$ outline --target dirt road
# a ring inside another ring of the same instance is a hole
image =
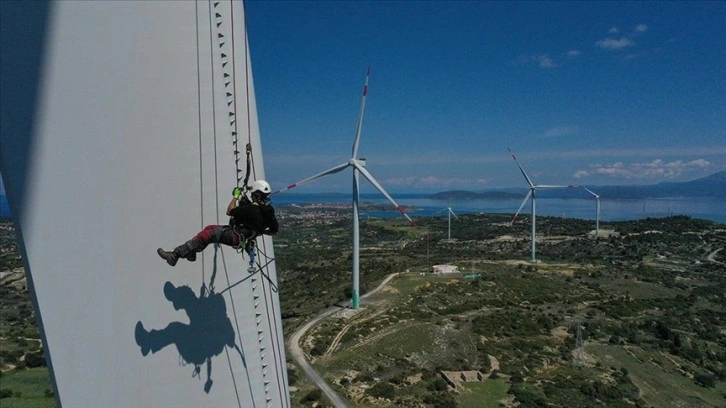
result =
[[[301,327],[293,334],[288,342],[288,347],[293,358],[302,368],[306,375],[313,383],[317,385],[335,407],[340,408],[346,408],[350,407],[347,401],[336,392],[320,375],[310,364],[306,359],[304,353],[299,344],[301,337],[313,326],[323,319],[340,310],[340,307],[335,306],[327,309]],[[367,298],[380,290],[393,278],[399,274],[395,273],[385,278],[375,289],[361,296],[360,300]]]

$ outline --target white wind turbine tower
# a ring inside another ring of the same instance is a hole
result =
[[[599,228],[600,206],[600,196],[584,186],[581,186],[582,188],[595,197],[596,201],[596,237],[599,237]]]
[[[458,216],[452,211],[450,200],[449,203],[447,210],[438,211],[440,212],[447,211],[448,215],[448,237],[447,241],[451,241],[451,215],[453,215],[458,220]]]
[[[530,190],[525,197],[510,223],[511,226],[519,213],[522,209],[527,200],[531,197],[531,258],[532,262],[536,262],[536,190],[539,188],[570,188],[574,186],[570,185],[535,185],[520,164],[512,151],[508,148],[513,158],[523,175],[530,187]]]
[[[351,302],[351,309],[359,309],[359,274],[360,252],[359,227],[359,172],[393,204],[401,214],[405,217],[413,224],[415,224],[402,207],[395,202],[392,198],[365,168],[365,159],[359,159],[357,158],[368,85],[368,81],[370,73],[369,67],[366,74],[365,84],[363,89],[362,100],[352,152],[351,158],[347,161],[327,170],[290,185],[272,194],[274,194],[291,189],[300,185],[328,175],[337,173],[349,167],[353,167],[353,195],[352,199],[353,209],[353,292]]]

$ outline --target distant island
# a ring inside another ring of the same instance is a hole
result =
[[[711,175],[687,182],[665,182],[649,185],[605,186],[598,186],[586,185],[587,188],[604,198],[613,199],[679,198],[691,198],[695,197],[714,198],[726,198],[726,170]],[[428,198],[439,200],[503,199],[524,198],[523,188],[510,188],[506,189],[492,190],[477,192],[458,190],[440,192],[432,195]],[[577,188],[570,189],[548,189],[538,190],[538,197],[551,198],[579,198],[588,197],[589,193]]]

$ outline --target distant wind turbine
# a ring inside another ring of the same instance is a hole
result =
[[[370,68],[368,68],[363,89],[362,100],[352,152],[351,158],[347,161],[334,167],[286,187],[273,193],[274,194],[282,192],[322,177],[340,172],[349,167],[353,167],[353,195],[352,199],[353,207],[353,292],[351,302],[351,309],[359,309],[359,273],[360,251],[359,228],[359,172],[393,204],[399,212],[413,224],[415,224],[405,211],[383,188],[365,168],[366,160],[357,158],[363,118],[364,114]]]
[[[600,196],[584,186],[581,186],[581,187],[595,197],[596,201],[596,237],[599,237],[599,228],[600,206]]]
[[[532,262],[536,262],[536,190],[539,188],[572,188],[572,185],[538,185],[534,184],[516,158],[513,152],[508,148],[514,160],[530,187],[530,191],[526,195],[519,208],[512,219],[510,225],[513,223],[527,201],[531,196],[531,215],[532,219],[531,224],[531,258]]]
[[[447,211],[448,217],[448,237],[447,241],[451,241],[451,215],[453,215],[458,220],[458,216],[452,210],[450,201],[449,200],[449,205],[447,209],[448,210],[443,210],[439,211],[439,213],[445,211]]]

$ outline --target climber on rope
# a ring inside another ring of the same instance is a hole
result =
[[[157,249],[157,254],[171,266],[175,266],[179,258],[184,258],[192,262],[196,260],[196,253],[202,251],[211,243],[225,244],[239,250],[247,248],[254,243],[254,239],[260,234],[273,235],[278,231],[278,222],[275,215],[275,209],[270,205],[269,197],[271,190],[270,186],[265,180],[258,180],[253,182],[250,188],[251,194],[251,200],[245,195],[240,187],[235,187],[232,192],[233,197],[227,208],[226,214],[231,217],[229,225],[209,225],[191,239],[171,251],[166,251],[161,248]]]

